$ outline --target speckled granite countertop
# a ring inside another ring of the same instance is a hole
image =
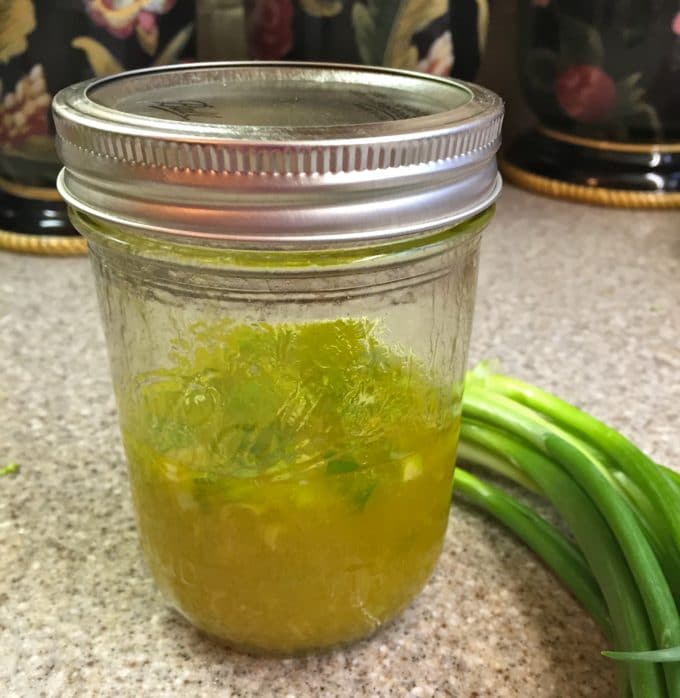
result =
[[[48,259],[0,253],[0,463],[16,461],[23,465],[19,475],[0,479],[0,696],[406,696],[603,698],[614,693],[612,672],[597,653],[604,643],[594,625],[533,556],[496,526],[455,505],[443,556],[427,589],[400,619],[373,639],[330,655],[293,660],[256,659],[231,653],[205,639],[165,607],[147,575],[138,550],[104,347],[89,268],[85,259]],[[680,401],[680,213],[610,211],[547,200],[508,187],[484,242],[471,360],[497,356],[509,372],[551,389],[620,428],[661,461],[680,464],[678,405]]]

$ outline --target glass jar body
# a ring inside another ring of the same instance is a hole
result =
[[[75,225],[88,238],[106,334],[140,538],[151,574],[169,601],[196,626],[236,648],[257,653],[292,654],[323,649],[370,635],[407,605],[427,581],[439,556],[447,524],[463,383],[474,302],[480,233],[492,214],[492,208],[455,228],[395,243],[330,250],[248,249],[149,238],[73,213]]]

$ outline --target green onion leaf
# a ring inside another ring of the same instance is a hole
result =
[[[589,613],[607,637],[613,637],[611,621],[603,596],[581,552],[554,527],[528,507],[520,503],[502,490],[482,481],[458,466],[454,475],[454,494],[463,496],[468,501],[483,509],[511,530],[530,547],[559,578]]]
[[[330,475],[340,474],[352,472],[358,470],[359,466],[355,461],[340,459],[328,461],[326,469],[326,473]]]
[[[659,663],[676,662],[680,662],[680,646],[658,650],[646,651],[603,651],[602,655],[618,661],[641,662]]]

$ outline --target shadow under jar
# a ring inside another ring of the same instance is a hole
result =
[[[405,607],[426,582],[438,558],[447,524],[463,381],[473,308],[480,233],[490,218],[500,188],[495,161],[502,116],[501,100],[482,88],[398,71],[309,64],[213,64],[133,73],[68,88],[54,100],[59,149],[65,165],[58,184],[77,228],[88,240],[106,334],[140,537],[149,569],[170,603],[198,627],[240,650],[287,655],[325,648],[368,636]]]

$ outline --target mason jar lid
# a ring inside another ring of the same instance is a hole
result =
[[[53,103],[58,151],[64,165],[57,186],[64,199],[78,211],[149,233],[252,243],[319,243],[386,239],[441,229],[471,217],[492,204],[501,188],[495,157],[500,141],[503,103],[493,92],[472,84],[417,73],[362,66],[304,63],[231,63],[188,64],[134,71],[77,84],[58,92]]]

